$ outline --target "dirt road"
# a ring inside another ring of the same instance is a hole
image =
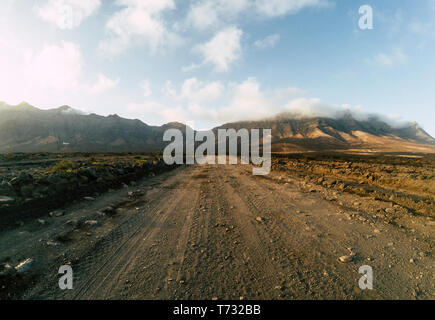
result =
[[[434,231],[433,221],[423,217],[413,216],[405,217],[400,227],[373,217],[364,211],[364,205],[358,211],[346,204],[360,200],[356,195],[336,194],[337,199],[330,200],[328,191],[319,186],[306,190],[297,178],[273,172],[268,176],[253,176],[249,166],[216,166],[208,165],[183,167],[142,182],[135,186],[103,195],[94,202],[77,204],[66,211],[64,216],[51,219],[47,225],[38,229],[16,230],[0,238],[4,255],[36,255],[36,268],[41,274],[22,298],[55,299],[315,299],[435,299]],[[64,263],[70,263],[74,272],[74,290],[59,290],[57,269]],[[373,290],[362,290],[358,288],[359,268],[362,264],[372,266],[374,274]],[[59,230],[70,224],[72,217],[96,218],[98,225],[84,225],[55,238]],[[105,216],[101,211],[110,204],[117,211],[114,216]],[[56,245],[48,247],[45,242],[54,238],[64,240]],[[351,261],[343,263],[338,260],[342,256],[350,256]],[[35,243],[34,247],[26,249],[29,243]]]

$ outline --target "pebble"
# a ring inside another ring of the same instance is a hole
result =
[[[34,262],[34,260],[30,258],[29,258],[19,263],[15,268],[15,270],[19,273],[23,273],[29,271],[32,266]]]
[[[339,261],[343,263],[347,263],[352,261],[353,259],[353,257],[351,256],[341,256],[340,258],[339,256]]]

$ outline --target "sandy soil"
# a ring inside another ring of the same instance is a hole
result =
[[[307,186],[300,177],[274,170],[269,176],[253,176],[250,166],[233,165],[221,166],[206,165],[181,167],[156,177],[141,181],[136,186],[106,193],[93,201],[77,203],[66,209],[64,216],[45,217],[44,224],[34,222],[0,234],[0,261],[15,264],[30,257],[36,260],[30,273],[2,287],[3,298],[45,299],[332,299],[435,299],[434,243],[435,225],[434,218],[409,214],[403,216],[398,224],[371,214],[369,208],[373,206],[385,207],[386,203],[380,200],[361,198],[357,195],[328,189],[320,185]],[[58,268],[63,264],[70,264],[74,272],[74,290],[61,291],[58,286]],[[370,265],[374,271],[373,290],[360,290],[358,268],[363,265]],[[338,257],[351,255],[353,260],[343,264]],[[97,220],[97,225],[86,225],[85,220]],[[363,203],[355,208],[354,202]]]

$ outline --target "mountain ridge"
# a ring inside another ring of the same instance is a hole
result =
[[[173,128],[180,129],[184,132],[185,125],[178,122],[170,122],[161,126],[151,126],[137,119],[126,119],[116,115],[103,116],[95,114],[86,114],[66,105],[53,109],[41,110],[25,102],[13,106],[0,102],[0,152],[102,152],[106,151],[127,152],[140,152],[161,151],[168,142],[163,142],[164,131]],[[425,152],[435,148],[435,140],[414,121],[400,127],[394,127],[378,117],[370,116],[361,120],[356,119],[349,113],[344,113],[340,118],[324,117],[298,117],[283,113],[263,120],[226,123],[211,130],[232,128],[237,130],[242,128],[251,129],[272,128],[272,150],[276,152],[311,151],[369,149],[390,151]]]

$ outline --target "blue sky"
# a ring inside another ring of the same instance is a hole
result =
[[[295,111],[305,114],[327,114],[344,108],[354,110],[356,114],[380,113],[394,120],[415,120],[431,134],[435,136],[435,0],[429,0],[212,0],[82,0],[2,0],[0,4],[0,100],[13,104],[25,101],[45,109],[67,104],[79,110],[106,115],[116,113],[127,118],[137,118],[149,124],[159,125],[171,121],[188,121],[199,129],[208,128],[224,122],[262,118],[284,111]],[[363,5],[372,5],[374,29],[360,30],[358,9]]]

